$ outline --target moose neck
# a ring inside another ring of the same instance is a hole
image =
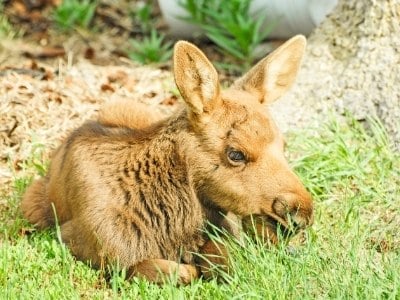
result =
[[[214,223],[219,223],[216,220],[225,212],[214,204],[211,200],[206,197],[202,191],[205,189],[202,177],[199,173],[199,163],[196,158],[198,150],[201,148],[200,142],[190,123],[186,109],[182,109],[179,114],[175,114],[161,124],[155,125],[155,127],[146,143],[146,147],[142,150],[140,159],[144,165],[144,170],[149,173],[154,181],[168,189],[168,193],[175,193],[174,197],[180,201],[190,201],[193,206],[198,208],[204,218]]]
[[[175,171],[179,170],[179,173],[185,174],[186,178],[181,177],[181,184],[186,185],[193,193],[190,195],[193,201],[200,204],[203,217],[212,223],[218,226],[222,218],[227,212],[215,204],[204,192],[208,188],[205,185],[202,173],[203,167],[197,158],[197,154],[201,148],[201,142],[190,123],[187,110],[183,109],[178,115],[175,115],[168,120],[166,126],[161,129],[157,138],[154,139],[154,146],[158,147],[163,144],[168,145],[166,149],[160,149],[164,154],[166,159],[170,161],[170,168]],[[167,175],[170,176],[169,172]]]
[[[145,185],[149,188],[151,187],[158,196],[159,201],[175,201],[184,205],[192,205],[192,207],[200,209],[200,204],[194,189],[193,178],[188,158],[187,145],[192,142],[191,134],[188,132],[186,116],[183,110],[179,115],[175,115],[168,119],[148,129],[148,132],[142,135],[138,142],[140,146],[137,151],[131,152],[131,158],[129,159],[132,165],[129,168],[134,170],[137,183]]]

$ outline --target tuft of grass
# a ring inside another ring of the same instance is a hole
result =
[[[21,35],[21,33],[15,29],[9,21],[5,13],[4,12],[4,0],[0,1],[0,38],[2,39],[7,38],[11,39],[17,37]]]
[[[138,62],[142,64],[156,63],[160,63],[168,61],[171,58],[173,49],[172,48],[172,42],[164,42],[165,36],[153,29],[149,36],[144,37],[142,41],[131,40],[131,49],[128,54],[131,59]]]
[[[147,34],[151,32],[151,29],[154,25],[154,21],[152,18],[152,4],[150,0],[150,3],[140,2],[137,3],[136,7],[132,13],[132,17],[137,24],[139,25],[141,30],[143,34]]]
[[[9,22],[6,16],[2,14],[1,16],[0,14],[0,38],[11,38],[11,39],[17,36],[18,36],[18,32],[15,31],[13,27]]]
[[[244,235],[240,242],[224,237],[231,253],[232,273],[222,275],[224,282],[197,280],[187,286],[176,287],[173,279],[161,287],[136,278],[129,282],[124,279],[124,272],[116,267],[112,270],[110,279],[106,280],[101,272],[92,269],[85,264],[74,259],[64,245],[58,242],[57,230],[53,229],[28,234],[33,228],[23,220],[17,208],[23,191],[31,179],[25,176],[16,179],[14,195],[1,197],[0,233],[0,298],[5,299],[18,295],[22,298],[80,298],[101,299],[105,298],[128,299],[322,299],[330,298],[341,299],[400,299],[400,238],[398,233],[400,204],[400,154],[392,149],[386,134],[379,122],[370,119],[368,131],[359,123],[350,118],[344,124],[333,120],[321,127],[291,134],[288,138],[290,161],[315,198],[315,225],[292,240],[289,248],[282,244],[274,248],[267,247],[261,242]],[[36,169],[35,165],[27,164],[28,171]],[[42,167],[46,169],[46,165],[42,160]]]
[[[273,23],[263,29],[262,27],[265,17],[261,15],[250,14],[250,5],[253,0],[235,0],[229,1],[213,0],[207,1],[185,0],[180,0],[179,4],[190,16],[181,18],[198,26],[205,31],[206,36],[218,46],[221,52],[229,55],[237,60],[243,62],[243,70],[247,69],[251,66],[255,59],[255,49],[268,35],[271,31],[274,25]]]
[[[172,42],[168,41],[165,41],[165,35],[154,29],[153,6],[152,0],[148,3],[140,2],[137,3],[135,8],[132,12],[131,15],[136,26],[140,28],[143,38],[139,39],[130,39],[131,44],[128,53],[129,58],[141,64],[160,63],[168,61],[172,55]]]
[[[63,0],[61,4],[55,9],[53,15],[53,19],[58,27],[63,30],[68,31],[75,28],[75,27],[79,27],[87,29],[91,23],[93,19],[96,10],[97,4],[97,0]]]

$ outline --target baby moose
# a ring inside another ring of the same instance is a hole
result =
[[[140,276],[154,282],[162,283],[166,276],[175,274],[181,284],[207,274],[207,262],[198,260],[194,252],[213,258],[213,254],[227,254],[222,245],[216,245],[203,232],[209,223],[221,228],[225,223],[224,216],[229,212],[243,218],[253,215],[264,216],[285,227],[289,221],[300,230],[312,223],[313,207],[311,196],[288,165],[284,157],[284,141],[265,106],[277,99],[289,89],[296,77],[306,44],[304,36],[295,36],[261,61],[228,89],[221,91],[216,70],[203,53],[192,44],[180,40],[174,48],[174,74],[176,83],[186,106],[166,119],[143,125],[144,115],[152,113],[128,104],[103,110],[98,121],[89,121],[74,131],[55,152],[47,176],[36,181],[29,187],[21,203],[21,208],[25,217],[39,228],[53,226],[57,220],[61,228],[62,239],[78,259],[89,262],[96,267],[117,262],[133,276]],[[272,241],[276,239],[274,230],[268,230]],[[215,262],[226,263],[227,258],[215,258]]]

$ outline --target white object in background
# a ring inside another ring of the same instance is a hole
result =
[[[180,19],[180,17],[187,17],[188,15],[186,11],[178,4],[180,0],[160,0],[158,1],[162,15],[167,24],[169,28],[169,33],[173,36],[183,38],[188,38],[192,37],[197,34],[202,34],[203,32],[199,27]]]
[[[269,26],[270,22],[276,22],[269,37],[280,38],[287,38],[297,34],[301,34],[308,35],[333,9],[337,3],[337,0],[254,0],[250,9],[252,13],[265,14],[265,21],[264,26]],[[201,34],[202,31],[196,26],[179,19],[180,16],[188,16],[183,8],[178,5],[178,0],[159,0],[159,5],[164,18],[170,29],[170,33],[174,36],[187,38],[191,37],[195,34]]]
[[[256,12],[265,11],[266,19],[264,26],[268,26],[269,22],[276,22],[274,27],[269,37],[282,38],[287,38],[297,34],[302,34],[306,35],[310,34],[312,30],[322,22],[328,13],[330,13],[337,4],[337,0],[254,0],[251,7],[251,12]]]

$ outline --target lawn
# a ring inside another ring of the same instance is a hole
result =
[[[22,217],[18,208],[21,197],[33,174],[41,174],[49,162],[41,160],[40,149],[34,153],[22,172],[14,179],[12,193],[2,196],[0,202],[0,299],[76,299],[80,298],[99,299],[109,298],[130,299],[313,299],[317,298],[364,299],[400,299],[400,198],[400,154],[392,150],[386,134],[378,122],[371,120],[368,130],[349,117],[341,124],[332,118],[320,127],[291,133],[287,137],[289,159],[315,198],[315,225],[295,238],[289,248],[283,245],[270,249],[258,242],[245,237],[241,243],[230,243],[233,273],[224,275],[224,282],[198,280],[187,286],[176,287],[172,278],[171,283],[159,286],[138,279],[128,282],[123,279],[123,271],[113,270],[111,278],[106,279],[104,274],[76,260],[60,242],[59,232],[55,229],[37,233]]]

